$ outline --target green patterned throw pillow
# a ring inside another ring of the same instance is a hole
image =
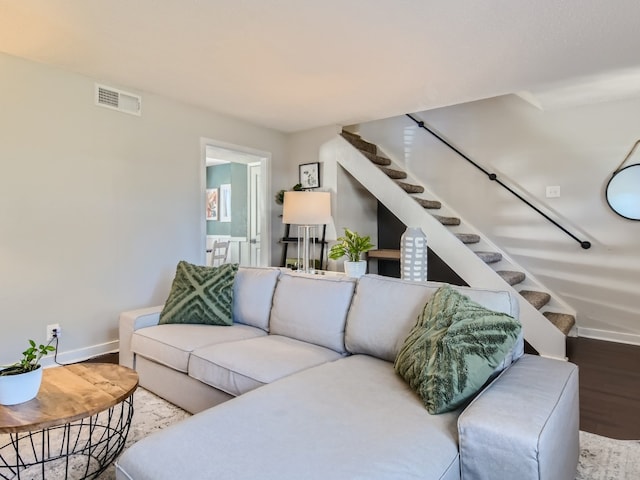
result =
[[[406,339],[394,365],[397,372],[422,399],[429,413],[436,414],[456,409],[470,399],[480,390],[515,343],[521,328],[520,323],[509,315],[489,310],[449,286],[441,286],[425,306],[416,323]]]
[[[224,264],[218,267],[197,266],[184,261],[179,261],[176,272],[168,298],[160,315],[159,324],[178,323],[228,325],[232,325],[232,312],[233,286],[238,264]]]

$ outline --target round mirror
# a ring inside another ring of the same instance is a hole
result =
[[[640,164],[634,164],[626,167],[615,172],[609,181],[606,190],[606,198],[609,205],[612,210],[619,215],[630,220],[640,220]]]

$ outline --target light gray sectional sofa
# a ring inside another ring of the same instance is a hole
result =
[[[496,377],[467,407],[438,415],[429,415],[420,399],[394,371],[393,362],[423,306],[440,285],[435,283],[419,284],[369,274],[356,281],[346,277],[310,276],[272,269],[240,268],[234,282],[233,326],[185,325],[157,325],[161,307],[122,313],[120,320],[120,360],[138,371],[142,386],[197,415],[133,444],[116,462],[117,480],[200,480],[401,479],[574,480],[578,458],[578,371],[574,364],[524,354],[522,337],[495,372]],[[456,287],[482,306],[518,317],[517,302],[509,292]]]

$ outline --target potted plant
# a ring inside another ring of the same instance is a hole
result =
[[[50,341],[47,345],[40,344],[39,347],[33,340],[29,340],[29,347],[22,354],[23,356],[21,360],[11,365],[5,366],[0,366],[0,405],[13,405],[31,400],[37,395],[42,379],[42,369],[40,363],[41,358],[48,353],[55,351],[55,347],[52,346]]]
[[[345,273],[349,276],[358,278],[364,274],[366,270],[366,261],[361,259],[362,254],[374,248],[374,246],[371,242],[370,236],[361,236],[356,232],[344,227],[344,236],[338,237],[337,243],[332,246],[329,252],[329,257],[333,260],[337,260],[343,257],[347,257],[344,263]]]
[[[283,205],[284,203],[284,199],[285,189],[278,191],[275,196],[275,200],[278,205]],[[291,188],[291,191],[301,191],[303,190],[302,186],[299,182]]]

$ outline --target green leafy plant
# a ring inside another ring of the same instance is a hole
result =
[[[52,340],[46,345],[42,344],[38,345],[33,340],[29,340],[29,347],[21,354],[23,355],[22,359],[14,364],[4,367],[0,367],[0,376],[16,375],[29,372],[35,370],[40,367],[40,361],[43,356],[50,352],[55,351],[55,347],[51,345]]]
[[[348,261],[356,262],[360,260],[361,254],[373,249],[375,245],[371,243],[370,236],[360,236],[357,232],[344,228],[345,232],[343,236],[337,238],[337,243],[332,246],[329,252],[329,257],[333,260],[338,260],[344,256],[348,257]]]
[[[284,195],[286,191],[285,189],[278,191],[276,195],[275,196],[275,200],[278,205],[283,205],[284,201]],[[302,186],[299,182],[291,188],[291,191],[301,191],[303,190]]]

